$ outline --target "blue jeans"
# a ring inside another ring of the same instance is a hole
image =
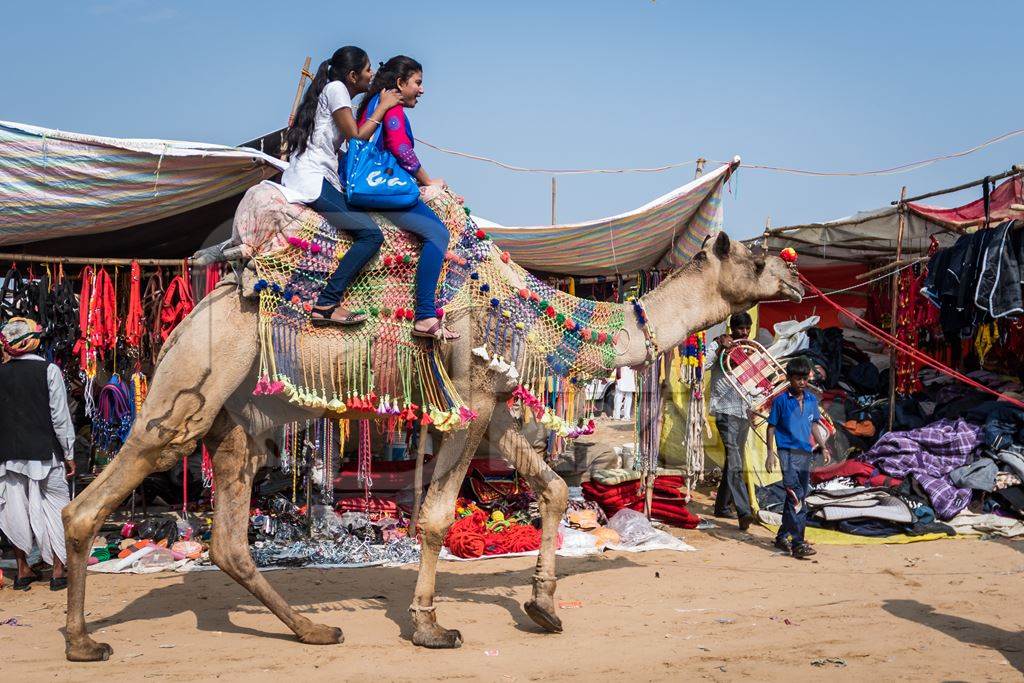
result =
[[[362,269],[378,252],[384,241],[383,234],[379,227],[367,213],[349,207],[344,195],[324,178],[320,196],[308,206],[321,214],[335,229],[349,233],[354,240],[352,245],[342,258],[316,302],[316,306],[324,308],[336,306],[340,301],[345,291]]]
[[[807,513],[805,501],[810,489],[810,473],[812,454],[803,451],[784,449],[779,449],[778,454],[786,495],[781,525],[775,539],[781,541],[789,537],[794,548],[803,544]]]
[[[436,317],[436,290],[443,263],[444,256],[449,246],[449,231],[436,214],[420,199],[416,205],[408,209],[379,211],[397,227],[420,237],[423,241],[415,278],[415,303],[415,320]]]
[[[333,306],[338,303],[347,288],[366,264],[377,254],[383,242],[383,233],[368,214],[348,205],[344,194],[324,180],[320,197],[309,206],[322,214],[331,225],[352,235],[355,241],[343,257],[315,305],[322,307]],[[449,232],[434,212],[419,200],[416,205],[408,209],[381,211],[396,227],[419,236],[423,242],[415,279],[415,320],[436,317],[436,291],[445,253],[449,244]]]

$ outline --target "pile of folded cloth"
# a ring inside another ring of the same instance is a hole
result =
[[[581,484],[585,499],[597,502],[609,517],[624,508],[640,511],[644,511],[645,493],[639,472],[622,469],[596,470],[591,475],[591,481]],[[684,528],[693,529],[699,524],[700,518],[687,509],[684,491],[685,481],[683,474],[680,470],[659,469],[654,480],[651,516],[658,520]]]

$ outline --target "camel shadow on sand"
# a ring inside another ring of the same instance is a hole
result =
[[[965,644],[990,648],[1002,654],[1010,665],[1019,672],[1024,673],[1024,632],[1007,630],[998,627],[952,615],[936,612],[932,606],[913,600],[888,600],[882,605],[883,609],[895,616],[927,626]]]
[[[355,569],[285,569],[263,574],[297,612],[314,620],[345,628],[344,620],[333,614],[368,609],[384,610],[386,617],[399,626],[402,639],[411,640],[413,630],[408,608],[412,601],[416,577],[415,564],[404,567],[378,567]],[[221,571],[199,571],[182,574],[183,581],[157,587],[136,598],[117,613],[89,624],[89,630],[190,612],[194,613],[198,630],[206,632],[221,632],[289,640],[295,639],[292,634],[255,629],[233,623],[228,613],[271,614],[262,603]],[[524,612],[516,590],[531,586],[532,568],[464,574],[443,572],[443,563],[438,580],[440,595],[437,605],[443,611],[442,622],[459,629],[458,604],[465,602],[500,606],[509,612],[518,630],[535,633],[543,632]],[[639,566],[629,558],[594,556],[583,558],[559,558],[559,576],[565,577]],[[161,611],[169,604],[172,611]]]

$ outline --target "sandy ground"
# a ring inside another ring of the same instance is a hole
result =
[[[294,606],[313,620],[344,628],[346,643],[335,646],[303,646],[255,599],[221,572],[121,576],[89,574],[86,618],[95,637],[114,646],[113,658],[106,663],[70,664],[63,657],[64,596],[39,583],[28,592],[0,589],[0,623],[13,617],[27,626],[0,625],[0,681],[176,679],[242,681],[320,678],[394,680],[454,679],[498,681],[553,680],[678,680],[683,677],[719,680],[892,679],[929,680],[1024,680],[1024,614],[1021,610],[1024,542],[949,540],[894,546],[820,546],[816,561],[799,561],[774,552],[766,528],[740,534],[734,522],[722,521],[711,531],[675,531],[698,552],[609,553],[591,558],[559,559],[558,601],[578,605],[561,609],[565,633],[543,634],[524,614],[520,605],[529,598],[532,557],[440,564],[438,614],[443,626],[461,629],[465,643],[460,650],[430,651],[412,646],[409,612],[416,567],[274,571],[266,576]],[[629,427],[605,423],[595,446],[622,441]],[[700,496],[692,509],[709,514],[708,497]]]
[[[439,613],[442,624],[462,630],[465,642],[459,651],[427,651],[411,645],[408,606],[415,578],[415,567],[346,570],[292,570],[269,573],[270,580],[304,615],[345,629],[346,643],[334,647],[299,644],[267,610],[221,572],[135,576],[90,575],[87,608],[90,628],[115,649],[107,663],[69,664],[63,658],[64,597],[38,585],[28,592],[0,591],[0,622],[14,616],[26,627],[0,626],[0,662],[4,680],[179,679],[268,680],[328,675],[341,680],[370,677],[382,680],[657,680],[678,678],[796,680],[815,678],[944,680],[1019,680],[1024,678],[1024,616],[1021,612],[1024,543],[954,540],[898,546],[821,547],[816,562],[798,561],[771,552],[767,530],[741,535],[731,524],[709,531],[680,532],[698,553],[615,554],[559,561],[559,601],[583,603],[560,612],[566,629],[560,636],[541,633],[520,610],[529,593],[530,557],[465,563],[441,563]],[[839,659],[814,667],[812,660]]]

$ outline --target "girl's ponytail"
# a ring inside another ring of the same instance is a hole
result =
[[[285,136],[286,148],[290,154],[302,154],[306,149],[309,138],[313,131],[320,94],[330,81],[342,81],[350,71],[360,72],[370,60],[365,51],[355,46],[346,46],[335,51],[331,58],[320,63],[312,81],[306,90],[293,120],[290,124]]]

